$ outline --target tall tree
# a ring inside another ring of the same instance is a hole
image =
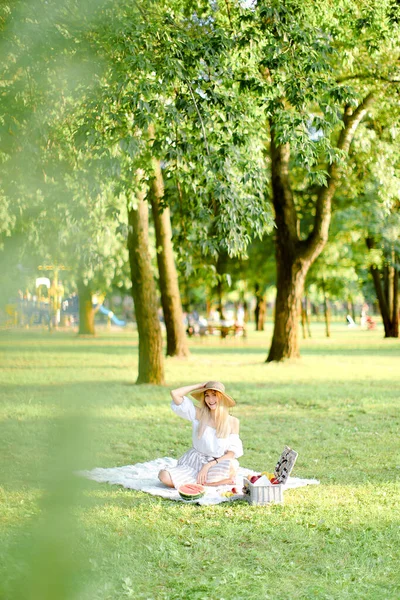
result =
[[[189,355],[188,347],[183,319],[183,314],[178,281],[178,276],[175,264],[172,241],[172,234],[170,210],[168,206],[163,205],[164,191],[164,184],[160,161],[153,157],[152,161],[154,171],[154,175],[150,183],[149,197],[151,204],[156,236],[156,246],[161,298],[166,329],[167,341],[166,355],[184,357]]]
[[[277,293],[274,330],[273,338],[267,361],[275,361],[298,356],[298,328],[299,306],[303,294],[305,278],[310,267],[322,251],[327,241],[331,216],[332,199],[340,180],[340,172],[338,163],[334,162],[327,168],[327,186],[321,187],[316,200],[314,225],[308,236],[303,240],[300,235],[298,218],[289,177],[290,144],[282,144],[276,139],[275,124],[272,120],[271,127],[272,200],[274,205],[277,230],[275,238],[277,274]],[[355,110],[348,108],[343,116],[343,127],[336,148],[347,155],[356,129],[372,104],[373,96],[369,94]]]
[[[257,50],[242,72],[242,85],[262,101],[265,127],[269,137],[269,152],[271,175],[271,199],[275,214],[275,236],[277,279],[277,292],[274,333],[267,361],[278,361],[299,355],[298,332],[299,305],[307,272],[327,243],[332,212],[332,203],[342,177],[344,166],[348,163],[350,146],[362,121],[374,105],[390,97],[391,91],[398,88],[398,65],[396,47],[399,39],[399,25],[392,17],[392,2],[362,2],[356,3],[344,0],[339,4],[293,0],[286,2],[261,0],[249,11],[239,10],[233,21],[241,26],[236,28],[242,48],[259,40]],[[239,59],[247,60],[246,51],[238,51]],[[308,198],[308,206],[304,202],[304,191]]]
[[[256,222],[256,232],[262,232],[270,220],[264,203],[248,205],[248,200],[255,196],[259,201],[263,177],[253,187],[255,171],[260,172],[260,142],[251,160],[245,158],[248,147],[249,129],[240,122],[242,116],[234,105],[228,107],[232,122],[227,125],[227,119],[220,107],[229,96],[228,90],[218,91],[218,74],[221,67],[218,51],[225,51],[225,36],[213,23],[201,20],[193,13],[185,13],[179,3],[163,2],[156,5],[149,3],[149,12],[144,19],[142,10],[135,5],[122,4],[116,11],[113,5],[109,10],[111,26],[95,33],[101,53],[110,63],[110,70],[103,79],[101,93],[86,104],[87,123],[80,132],[88,146],[96,147],[113,170],[118,166],[116,193],[129,195],[134,171],[142,168],[150,188],[154,207],[156,199],[162,206],[178,204],[184,214],[184,221],[190,224],[190,237],[185,236],[185,250],[190,250],[196,245],[213,258],[221,251],[243,251],[250,237],[247,230]],[[176,277],[172,272],[167,276],[162,259],[173,254],[164,251],[158,257],[164,309],[169,324],[168,306],[176,307],[173,328],[167,329],[168,353],[175,353],[179,330],[180,344],[179,353],[184,353],[179,299],[176,284],[170,285]],[[161,161],[169,182],[161,204],[161,179],[154,176],[155,161]],[[169,211],[154,210],[157,236],[162,236],[161,228]],[[157,132],[157,139],[150,145],[148,132],[153,126]],[[205,152],[206,160],[198,162],[198,156]],[[176,10],[173,21],[169,18],[172,7]],[[244,167],[252,162],[254,166],[245,173]],[[232,143],[232,132],[238,141]],[[135,225],[130,216],[130,228]],[[105,103],[109,110],[102,110]]]
[[[157,297],[148,243],[148,204],[145,198],[145,190],[140,190],[137,194],[137,202],[136,207],[128,203],[128,223],[129,227],[128,240],[129,257],[132,277],[132,294],[134,302],[139,338],[139,370],[137,384],[143,383],[162,384],[164,380],[164,372],[162,354],[162,340],[158,309]]]

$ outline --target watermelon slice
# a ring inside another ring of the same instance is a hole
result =
[[[178,488],[178,492],[183,499],[187,501],[191,500],[195,500],[200,498],[204,496],[206,490],[202,485],[195,483],[194,484],[190,483],[191,484],[184,484]]]

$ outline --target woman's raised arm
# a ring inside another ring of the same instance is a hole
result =
[[[200,388],[205,387],[206,383],[200,383],[188,386],[184,386],[171,391],[170,393],[173,401],[176,405],[180,405],[183,401],[183,397],[191,392]]]

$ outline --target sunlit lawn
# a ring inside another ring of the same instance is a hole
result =
[[[137,372],[137,339],[135,333],[118,330],[100,333],[95,339],[78,339],[72,332],[18,331],[0,333],[1,436],[0,441],[1,504],[0,597],[9,600],[119,599],[123,598],[213,600],[270,599],[400,599],[400,443],[399,439],[400,371],[400,341],[383,339],[381,330],[366,332],[333,325],[331,339],[325,339],[322,325],[313,325],[313,338],[302,342],[302,359],[286,365],[264,364],[272,329],[262,333],[250,332],[249,339],[190,340],[192,356],[188,361],[166,360],[166,387],[133,386]],[[238,403],[233,413],[240,418],[245,454],[240,463],[250,468],[271,470],[285,443],[300,452],[293,475],[320,479],[321,485],[287,491],[284,506],[254,507],[241,502],[204,507],[175,503],[141,493],[76,478],[72,471],[83,468],[119,466],[163,456],[179,456],[190,444],[190,424],[178,419],[169,408],[169,388],[210,379],[221,379]]]

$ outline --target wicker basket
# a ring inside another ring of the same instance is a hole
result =
[[[273,485],[254,485],[246,478],[244,478],[243,483],[246,490],[246,494],[249,504],[264,505],[271,503],[283,503],[283,485],[279,484]]]

